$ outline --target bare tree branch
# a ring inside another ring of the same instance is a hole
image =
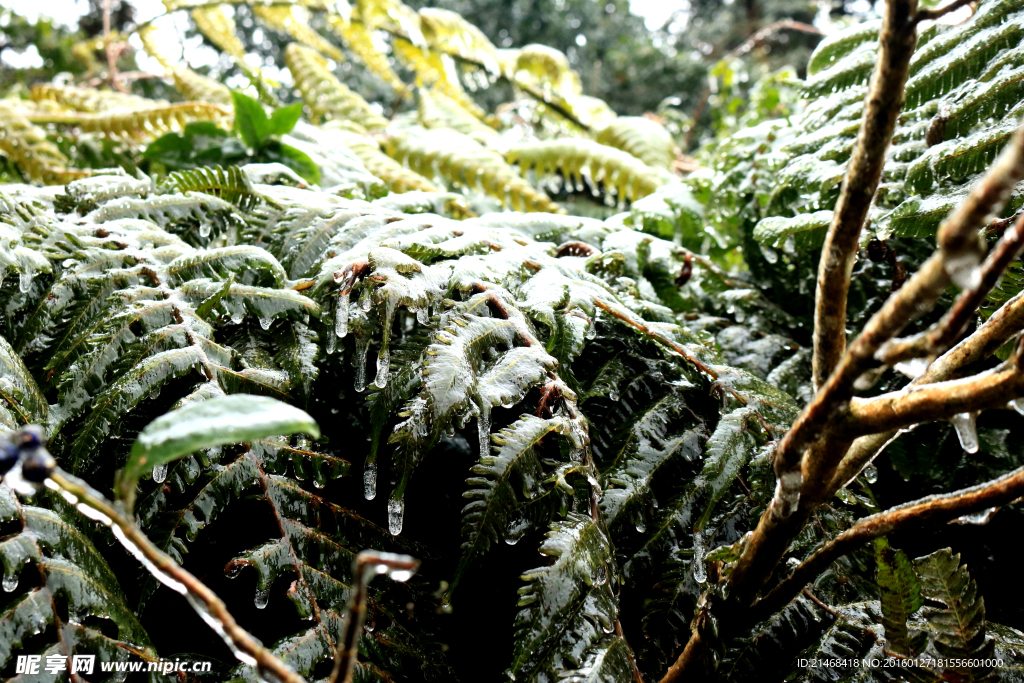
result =
[[[916,15],[916,21],[935,20],[965,6],[972,5],[976,0],[953,0],[955,1],[943,7],[932,9],[923,8],[918,11]]]
[[[908,503],[860,520],[852,527],[815,552],[795,569],[792,574],[776,586],[765,597],[753,604],[751,618],[755,623],[764,619],[795,598],[804,587],[838,558],[856,549],[870,540],[905,528],[929,522],[946,522],[967,515],[1011,503],[1024,495],[1024,466],[1000,478],[980,485],[938,496],[932,496]]]
[[[814,388],[822,386],[842,357],[846,344],[846,306],[852,268],[858,249],[859,237],[880,180],[887,152],[904,99],[903,94],[911,58],[916,45],[915,0],[891,0],[887,3],[879,45],[879,55],[870,83],[861,127],[824,245],[819,266],[816,295],[813,372]]]

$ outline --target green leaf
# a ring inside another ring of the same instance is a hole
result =
[[[261,161],[282,163],[293,170],[306,181],[314,185],[320,185],[320,169],[307,154],[291,146],[275,141],[271,141],[259,148],[257,156]]]
[[[296,102],[294,104],[276,109],[268,120],[268,135],[275,135],[280,136],[286,134],[291,131],[302,116],[303,108],[303,102]]]
[[[260,102],[238,91],[232,91],[232,98],[235,110],[234,127],[243,141],[250,149],[257,150],[262,146],[266,137],[272,134],[269,121]]]
[[[131,506],[136,484],[141,477],[160,465],[164,465],[203,448],[251,441],[269,436],[305,433],[317,438],[320,432],[316,422],[304,411],[271,398],[247,395],[233,395],[192,403],[162,416],[147,425],[140,433],[132,448],[129,460],[118,481],[118,496]]]

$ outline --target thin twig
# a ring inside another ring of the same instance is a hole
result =
[[[837,559],[873,539],[907,527],[915,526],[928,522],[946,522],[987,509],[1008,504],[1024,495],[1024,466],[995,480],[940,496],[932,496],[908,503],[860,520],[852,527],[815,552],[797,567],[792,574],[776,586],[765,597],[753,604],[751,617],[754,622],[760,621],[774,613],[791,600],[810,582]]]
[[[956,10],[973,3],[977,0],[954,0],[954,2],[942,7],[933,9],[923,8],[918,10],[916,14],[916,21],[920,22],[928,20],[936,20]]]
[[[99,493],[77,478],[58,469],[47,479],[47,485],[60,491],[69,502],[78,505],[78,509],[92,518],[110,526],[118,540],[138,559],[149,568],[161,582],[185,596],[207,624],[223,638],[241,661],[248,663],[283,683],[306,683],[304,679],[239,626],[220,598],[201,582],[153,544],[132,521],[126,518]]]
[[[111,38],[111,22],[112,0],[103,0],[102,7],[102,18],[105,52],[108,65],[108,77],[113,87],[123,93],[127,92],[126,87],[119,81],[116,64],[117,54],[114,43]]]
[[[1007,230],[989,254],[980,268],[977,282],[961,292],[954,304],[938,323],[925,332],[907,339],[891,340],[880,349],[879,356],[883,364],[892,366],[903,360],[936,355],[945,351],[962,332],[987,295],[995,288],[1005,271],[1024,249],[1024,215],[1022,215],[1011,229]]]

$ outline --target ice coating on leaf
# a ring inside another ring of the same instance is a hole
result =
[[[961,413],[949,418],[954,427],[962,449],[968,453],[976,453],[979,449],[979,443],[976,425],[977,413]]]
[[[999,510],[999,507],[991,507],[976,513],[962,516],[957,518],[953,521],[958,524],[977,525],[987,525]]]

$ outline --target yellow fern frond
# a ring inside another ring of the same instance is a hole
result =
[[[0,101],[0,152],[8,156],[25,176],[34,181],[50,184],[64,184],[76,178],[88,175],[88,171],[68,169],[66,165],[69,159],[52,142],[47,139],[44,131],[29,120],[15,103]]]
[[[652,193],[659,187],[673,181],[676,177],[666,170],[649,166],[633,156],[621,150],[584,139],[562,139],[517,144],[510,148],[506,155],[508,162],[519,166],[520,171],[524,173],[532,169],[541,183],[546,178],[561,176],[565,183],[572,183],[578,190],[582,190],[584,181],[596,195],[599,185],[603,185],[606,199],[617,197],[621,204],[626,200],[634,201]]]
[[[157,61],[165,70],[170,71],[174,68],[175,63],[177,60],[169,56],[160,45],[155,35],[160,31],[155,24],[146,24],[137,31],[138,37],[142,43],[144,51],[151,57]]]
[[[201,34],[222,51],[229,55],[237,62],[244,63],[246,53],[244,45],[237,35],[237,28],[233,17],[225,11],[226,5],[222,4],[197,8],[192,10],[191,15],[197,29]]]
[[[595,136],[597,142],[622,150],[636,157],[648,165],[660,168],[671,169],[676,156],[676,144],[668,130],[652,119],[645,117],[619,117],[599,130]]]
[[[166,106],[169,102],[158,100],[153,100],[138,96],[107,90],[58,85],[47,83],[33,86],[30,92],[30,98],[35,102],[40,103],[50,101],[55,102],[67,109],[77,112],[93,113],[125,109],[137,110],[162,106]]]
[[[335,132],[344,139],[344,143],[360,160],[369,172],[383,181],[393,193],[403,193],[412,191],[443,192],[443,188],[416,172],[404,167],[383,152],[375,139],[353,129],[351,125],[344,122],[330,122],[323,127]]]
[[[521,211],[538,211],[555,212],[561,209],[543,193],[534,188],[508,165],[499,153],[484,147],[467,136],[450,129],[427,130],[419,127],[412,127],[393,133],[384,144],[388,154],[422,175],[439,176],[456,188],[475,189],[498,199],[506,207]]]
[[[380,28],[406,36],[412,43],[418,46],[425,46],[426,42],[422,33],[420,18],[416,11],[406,5],[399,0],[357,0],[356,7],[358,18],[370,31]]]
[[[422,33],[429,47],[436,51],[455,56],[467,61],[480,65],[491,74],[496,76],[501,74],[496,48],[480,29],[466,21],[461,15],[453,11],[435,8],[421,8],[419,12]]]
[[[197,73],[185,67],[172,67],[171,72],[174,79],[175,88],[186,100],[201,102],[206,102],[223,106],[229,108],[233,108],[233,103],[230,90],[220,82]]]
[[[304,8],[291,5],[254,5],[252,8],[254,15],[271,28],[287,34],[297,41],[338,62],[345,61],[344,54],[335,46],[330,43],[308,24],[308,13]]]
[[[581,94],[582,90],[578,74],[571,69],[566,55],[555,48],[537,44],[529,44],[517,50],[505,51],[501,54],[505,76],[513,82],[538,87],[547,92],[552,92],[566,98]]]
[[[346,46],[359,60],[364,66],[405,98],[410,94],[409,88],[392,69],[386,55],[378,49],[374,42],[371,34],[363,23],[346,20],[342,15],[331,15],[326,18],[331,29],[344,41]]]
[[[421,89],[417,91],[419,120],[424,127],[429,129],[442,128],[450,128],[468,136],[483,145],[494,148],[500,145],[499,134],[492,128],[482,122],[463,108],[457,103],[439,91]]]
[[[446,95],[472,114],[481,120],[487,115],[468,95],[460,84],[454,60],[451,56],[414,45],[410,42],[401,38],[395,38],[392,43],[394,54],[416,74],[416,85],[420,88],[436,89]]]
[[[284,4],[293,4],[315,10],[336,11],[335,0],[273,0],[273,4],[279,5]],[[210,0],[162,0],[167,13],[171,13],[179,10],[203,8],[209,5]],[[238,5],[243,4],[249,5],[253,4],[251,0],[227,0],[224,4]]]
[[[311,118],[314,123],[324,120],[347,120],[352,121],[369,130],[386,128],[388,120],[375,112],[365,100],[342,84],[327,67],[322,57],[314,51],[295,43],[290,43],[285,50],[285,62],[294,79],[296,87],[301,93],[305,102],[311,111]]]
[[[72,55],[79,61],[86,65],[86,73],[92,73],[101,69],[102,65],[96,55],[98,51],[105,48],[105,42],[102,36],[76,42],[72,45],[71,50]]]
[[[165,133],[183,129],[186,124],[192,121],[217,121],[231,116],[231,110],[214,104],[201,102],[187,102],[134,111],[119,111],[92,113],[30,113],[27,118],[34,123],[48,123],[75,126],[84,132],[102,133],[112,137],[127,138],[143,141],[153,139]]]

